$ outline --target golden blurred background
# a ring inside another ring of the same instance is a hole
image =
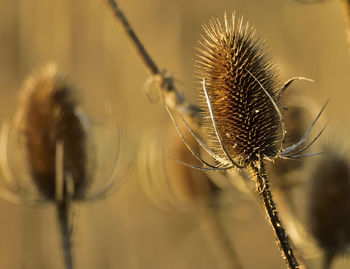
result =
[[[110,105],[124,134],[122,158],[131,163],[132,169],[119,191],[101,201],[75,205],[74,248],[77,268],[167,269],[218,268],[217,261],[200,230],[193,214],[176,211],[164,212],[154,207],[145,194],[140,183],[140,174],[137,170],[138,148],[143,135],[151,130],[166,132],[171,122],[162,104],[150,104],[142,90],[149,74],[133,50],[104,0],[14,0],[0,0],[0,121],[10,120],[15,112],[18,93],[25,78],[35,69],[50,61],[56,62],[59,67],[76,87],[90,117],[97,117],[106,104]],[[225,11],[229,13],[234,11],[257,28],[258,36],[264,37],[271,54],[280,71],[282,82],[297,75],[315,79],[314,83],[301,81],[294,84],[289,91],[304,92],[319,105],[329,98],[330,102],[326,112],[331,121],[324,139],[338,131],[347,138],[349,122],[348,108],[350,76],[350,52],[347,42],[341,1],[335,0],[317,4],[306,5],[289,0],[219,0],[213,1],[187,0],[119,0],[119,4],[129,19],[136,32],[158,65],[172,73],[179,82],[177,86],[189,100],[196,101],[193,86],[193,68],[195,48],[203,24],[214,14],[222,18]],[[53,205],[30,207],[16,205],[0,199],[0,268],[16,269],[63,268],[58,229]],[[220,208],[220,216],[245,268],[284,268],[274,237],[262,211],[251,198],[228,186],[223,195],[224,202]],[[343,258],[337,260],[334,268],[349,268],[350,262]],[[312,268],[319,268],[319,256],[311,257]],[[106,141],[96,135],[97,143],[107,148]],[[102,157],[101,162],[111,163],[110,157]],[[343,129],[332,128],[340,125]]]

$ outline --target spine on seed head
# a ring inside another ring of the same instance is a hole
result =
[[[66,80],[64,76],[60,74],[54,64],[49,64],[39,70],[27,79],[22,89],[19,109],[16,118],[17,125],[23,136],[24,147],[27,163],[31,176],[39,191],[44,197],[50,200],[55,199],[56,187],[56,152],[58,144],[62,144],[63,155],[62,168],[64,182],[68,176],[72,179],[73,185],[73,199],[82,197],[88,184],[87,165],[87,157],[86,146],[88,134],[81,118],[77,112],[77,102],[73,94],[73,90]],[[63,191],[67,192],[67,187],[64,183]]]
[[[223,142],[231,158],[242,166],[246,166],[250,163],[257,161],[260,156],[272,159],[277,156],[282,146],[283,137],[280,118],[273,104],[262,88],[266,90],[276,103],[280,101],[278,97],[280,86],[275,70],[268,57],[262,41],[255,36],[255,29],[247,24],[243,26],[243,18],[236,19],[234,13],[230,21],[225,17],[223,26],[218,18],[213,18],[208,25],[203,26],[204,32],[199,43],[196,67],[196,75],[200,81],[206,79],[207,89],[216,123]],[[208,120],[210,120],[207,105],[202,98],[203,110],[207,112],[204,118],[204,125],[209,127],[210,142],[219,155],[224,158],[220,149],[212,127]],[[200,93],[204,92],[201,87]]]

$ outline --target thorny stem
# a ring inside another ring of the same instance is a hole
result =
[[[294,252],[287,234],[278,215],[278,212],[274,203],[269,184],[268,178],[265,171],[265,166],[264,161],[260,159],[258,163],[250,164],[250,170],[253,176],[253,178],[257,186],[257,191],[260,198],[262,202],[267,215],[269,221],[273,229],[276,239],[281,251],[282,256],[286,263],[288,267],[292,269],[301,268],[295,256],[294,257]]]
[[[74,269],[73,251],[72,242],[72,234],[71,221],[70,214],[71,212],[70,203],[69,199],[64,199],[61,201],[57,202],[57,215],[60,228],[61,235],[62,241],[62,247],[64,254],[65,269]]]
[[[220,261],[220,265],[221,265],[223,269],[238,269],[242,268],[242,266],[237,253],[232,244],[225,233],[224,228],[222,224],[218,218],[217,213],[211,206],[205,206],[202,210],[201,215],[200,224],[203,231],[207,237],[213,252],[216,254]]]
[[[289,231],[289,235],[293,238],[293,243],[295,241],[294,250],[297,254],[298,261],[306,268],[308,264],[302,254],[302,250],[296,246],[307,241],[308,239],[308,235],[301,221],[296,215],[296,210],[291,199],[290,195],[287,191],[279,189],[275,189],[274,194],[280,208],[280,212],[283,211],[283,217],[286,227]]]
[[[136,34],[128,21],[126,17],[115,0],[107,0],[109,5],[111,8],[116,19],[120,22],[123,29],[126,35],[140,58],[154,79],[158,84],[164,97],[164,101],[169,108],[176,109],[192,117],[192,120],[196,120],[196,116],[198,116],[199,108],[193,105],[186,102],[183,95],[178,91],[177,91],[175,87],[173,78],[160,70],[149,54]]]

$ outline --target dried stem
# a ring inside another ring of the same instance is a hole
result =
[[[64,199],[64,200],[57,202],[56,207],[57,211],[57,215],[60,228],[61,235],[62,241],[62,247],[64,254],[65,268],[68,269],[74,269],[73,249],[72,244],[72,234],[70,213],[71,213],[70,203],[69,199]]]
[[[168,107],[172,109],[176,109],[191,117],[193,120],[197,120],[196,115],[198,116],[199,108],[193,105],[186,102],[183,95],[178,91],[177,91],[175,87],[173,78],[160,70],[147,51],[139,39],[128,21],[126,17],[115,0],[107,0],[109,5],[111,8],[116,19],[120,22],[123,29],[130,42],[134,48],[142,62],[143,62],[147,69],[154,78],[153,80],[157,82],[162,94],[164,95],[164,101]]]
[[[232,242],[230,241],[225,233],[225,230],[222,224],[218,218],[217,213],[212,207],[208,206],[203,208],[201,217],[200,222],[201,227],[207,238],[213,251],[220,260],[220,264],[222,268],[229,269],[236,269],[243,268],[237,253],[233,246]]]
[[[143,63],[144,63],[151,74],[152,75],[158,75],[160,72],[158,67],[152,59],[148,53],[139,39],[131,26],[116,2],[116,1],[112,0],[108,0],[108,4],[110,5],[115,16],[120,22],[127,36],[130,40]]]
[[[268,218],[270,223],[272,227],[279,246],[281,251],[282,256],[286,263],[288,267],[292,269],[297,268],[301,268],[294,254],[293,248],[291,243],[286,232],[278,215],[278,212],[274,203],[271,192],[268,178],[265,171],[265,165],[262,159],[256,164],[250,164],[250,170],[257,187],[257,191],[260,198],[262,202]]]

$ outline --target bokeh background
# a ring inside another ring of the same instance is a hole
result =
[[[24,80],[32,71],[50,61],[55,62],[77,89],[89,115],[98,118],[105,105],[110,105],[116,118],[124,133],[122,158],[131,164],[131,170],[120,190],[102,201],[76,205],[74,244],[77,268],[94,269],[98,268],[155,269],[219,268],[217,261],[200,230],[193,214],[176,211],[164,212],[154,207],[143,192],[137,167],[138,148],[143,135],[151,130],[166,131],[171,121],[162,104],[150,104],[142,90],[149,74],[136,55],[105,2],[101,0],[14,0],[0,0],[0,121],[10,120],[15,112],[17,104],[17,96]],[[221,0],[211,1],[189,0],[118,0],[119,4],[126,14],[138,35],[158,65],[172,73],[179,82],[178,86],[189,100],[196,100],[193,88],[193,67],[196,42],[201,32],[201,25],[214,15],[222,18],[225,11],[229,13],[235,11],[258,29],[258,35],[264,37],[274,60],[280,71],[282,82],[293,76],[301,75],[314,79],[315,83],[297,82],[290,90],[305,93],[317,104],[322,104],[328,97],[331,101],[327,110],[327,118],[332,119],[325,138],[339,132],[347,138],[349,122],[350,51],[347,42],[341,1],[335,0],[317,4],[306,5],[289,0]],[[53,205],[30,207],[16,205],[0,199],[0,268],[18,269],[63,268],[60,240]],[[227,187],[224,193],[226,202],[220,208],[220,214],[226,229],[246,268],[284,268],[274,237],[262,211],[251,197],[241,193],[234,188]],[[345,258],[339,258],[333,268],[349,268],[350,264]],[[108,149],[110,140],[96,136],[97,144]],[[313,255],[310,261],[314,268],[319,268],[319,255]],[[105,165],[112,165],[110,154],[99,161]]]

